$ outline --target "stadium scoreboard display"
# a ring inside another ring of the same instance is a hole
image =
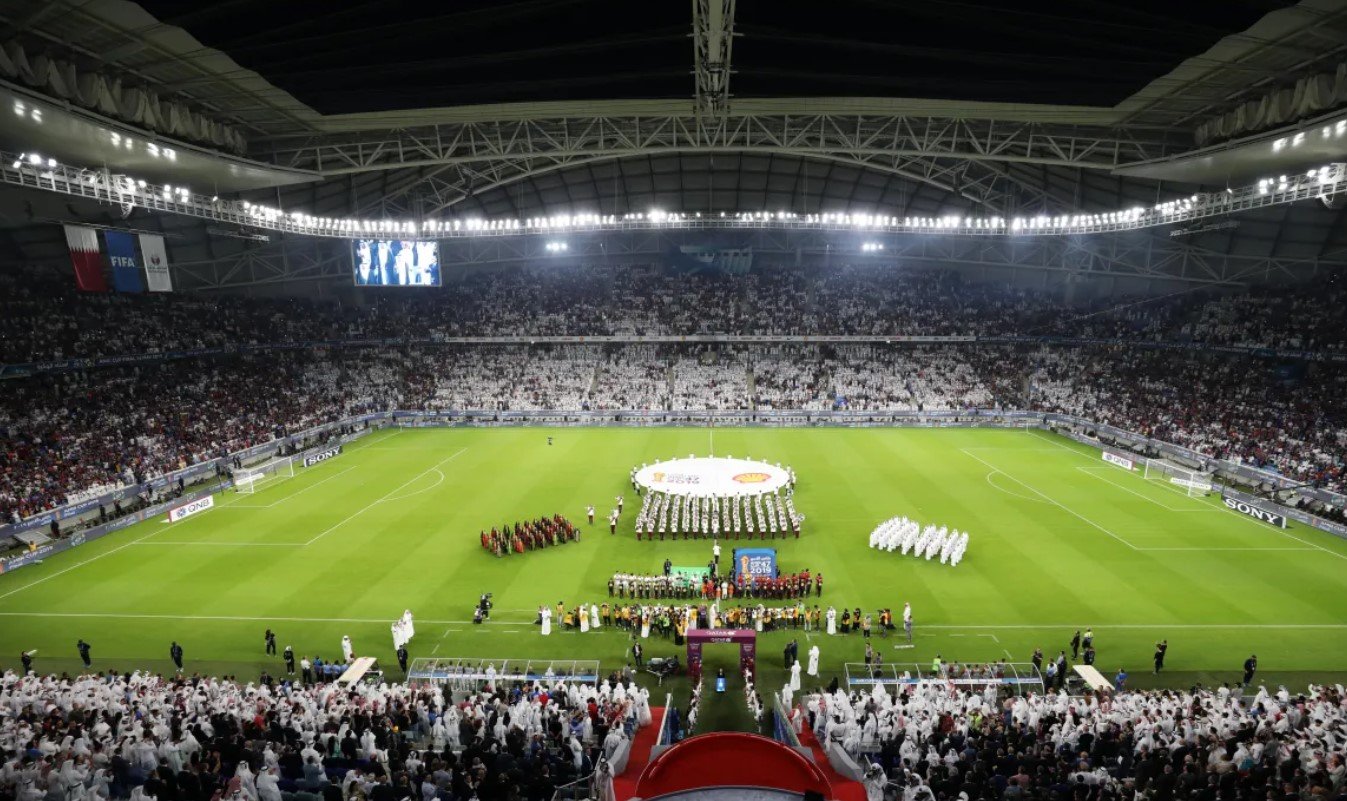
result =
[[[408,287],[441,285],[441,272],[438,248],[438,242],[421,240],[392,240],[360,239],[353,242],[354,280],[357,286],[397,286]]]

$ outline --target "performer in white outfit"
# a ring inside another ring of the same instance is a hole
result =
[[[341,646],[344,659],[348,663],[352,661],[354,657],[354,653],[351,638],[347,635],[343,635],[341,642]]]

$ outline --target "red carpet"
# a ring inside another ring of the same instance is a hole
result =
[[[815,763],[826,775],[832,787],[834,799],[838,801],[867,801],[867,797],[863,786],[858,782],[850,779],[836,772],[831,766],[823,749],[813,734],[811,729],[806,723],[800,736],[801,744],[809,748],[814,755]]]
[[[627,767],[623,774],[614,778],[614,788],[618,801],[623,801],[634,797],[638,779],[651,758],[651,753],[660,733],[659,725],[663,717],[663,708],[651,707],[653,721],[651,725],[638,730],[633,741]]]

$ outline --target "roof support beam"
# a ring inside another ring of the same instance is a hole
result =
[[[706,142],[716,142],[718,131],[724,128],[730,100],[729,89],[736,0],[692,0],[696,112],[697,116],[699,138]]]

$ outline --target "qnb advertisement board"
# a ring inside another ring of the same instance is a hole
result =
[[[359,239],[354,242],[354,281],[357,286],[427,287],[441,285],[441,271],[437,241]]]
[[[168,513],[168,523],[177,522],[187,517],[204,511],[214,506],[214,495],[208,495],[171,509]]]
[[[1101,458],[1105,461],[1113,464],[1128,470],[1133,470],[1135,466],[1133,460],[1127,458],[1108,451],[1102,451]]]

